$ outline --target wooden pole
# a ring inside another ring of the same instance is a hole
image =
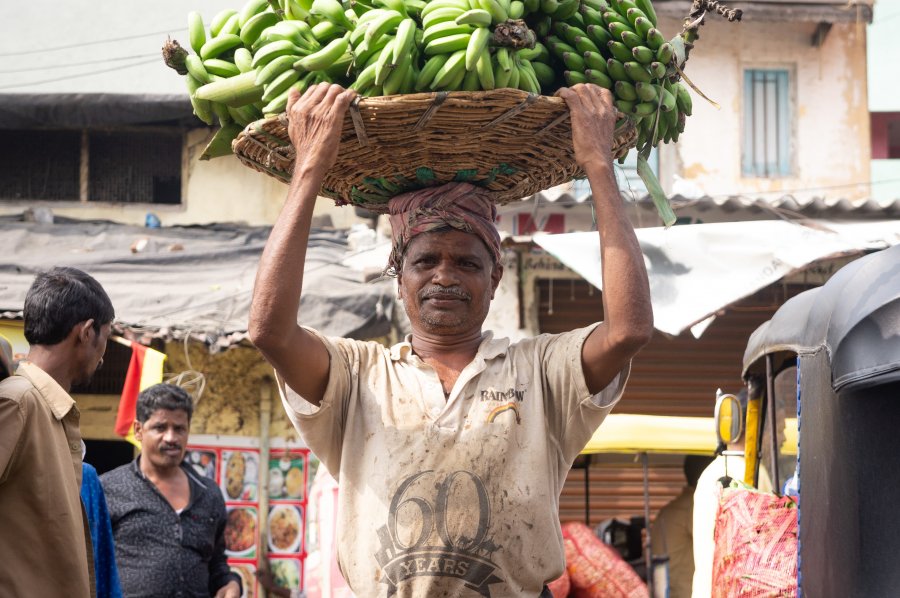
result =
[[[650,517],[649,475],[648,453],[642,452],[641,457],[643,477],[644,513],[646,536],[646,545],[641,549],[644,551],[647,580],[648,593],[652,598],[653,594],[652,544]]]
[[[259,434],[260,446],[258,479],[259,515],[259,543],[257,561],[257,569],[264,568],[268,569],[267,557],[268,549],[268,529],[269,495],[268,488],[269,476],[270,444],[269,440],[272,404],[272,389],[271,380],[267,377],[260,380],[260,393]],[[258,596],[262,598],[266,598],[267,592],[260,585]]]

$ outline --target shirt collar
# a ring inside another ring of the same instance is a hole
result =
[[[182,461],[180,467],[185,473],[188,479],[190,491],[189,503],[180,513],[187,511],[193,505],[198,494],[203,491],[204,487],[197,475],[186,461]],[[133,474],[151,487],[162,497],[162,495],[156,487],[146,476],[140,467],[141,453],[131,462],[131,467]]]
[[[48,405],[52,413],[58,420],[62,420],[72,409],[76,403],[66,391],[48,374],[35,364],[25,361],[21,361],[15,374],[21,375],[30,380]]]
[[[482,332],[482,339],[476,354],[476,358],[480,356],[484,360],[491,359],[505,354],[509,344],[509,338],[494,339],[492,330]],[[412,353],[412,334],[407,334],[404,340],[394,345],[390,349],[390,357],[392,361],[405,361]]]

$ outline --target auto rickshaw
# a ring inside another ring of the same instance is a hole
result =
[[[642,527],[645,535],[643,544],[650,547],[652,540],[649,524],[651,520],[649,484],[649,461],[656,456],[663,458],[674,456],[695,455],[713,456],[718,442],[713,417],[687,417],[622,414],[613,413],[609,415],[581,452],[584,457],[585,479],[585,523],[590,526],[590,486],[587,472],[593,457],[599,455],[619,455],[632,456],[641,463],[643,472],[643,487],[644,491]],[[626,559],[646,582],[650,596],[666,596],[668,579],[666,568],[667,555],[651,555],[651,551],[638,548],[640,554],[633,560]],[[612,538],[606,537],[601,537],[607,544],[615,544]],[[640,545],[641,530],[637,528],[638,543]]]
[[[746,483],[756,486],[761,466],[767,469],[777,492],[799,495],[799,589],[806,597],[876,597],[900,595],[900,567],[896,566],[900,543],[900,517],[896,516],[900,493],[900,465],[894,440],[900,413],[900,245],[855,260],[837,272],[824,286],[804,292],[788,301],[751,335],[744,357],[743,372],[749,395],[746,450]]]

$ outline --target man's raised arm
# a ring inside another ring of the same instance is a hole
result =
[[[286,201],[269,237],[259,263],[250,312],[249,331],[251,340],[289,386],[306,400],[316,405],[320,403],[328,383],[329,355],[321,341],[298,325],[298,315],[306,253],[315,201],[325,175],[336,160],[344,116],[356,93],[335,85],[319,84],[310,88],[301,96],[293,90],[287,104],[288,131],[296,152],[295,166]]]
[[[616,183],[611,152],[616,115],[611,92],[596,86],[583,84],[560,90],[559,94],[567,103],[570,109],[576,160],[586,173],[590,183],[601,245],[604,317],[602,322],[587,339],[582,350],[582,361],[588,389],[594,394],[605,388],[627,363],[653,336],[653,320],[648,279],[641,250],[632,226],[629,221]]]

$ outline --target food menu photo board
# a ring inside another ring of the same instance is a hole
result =
[[[276,583],[284,587],[302,587],[303,560],[306,554],[304,543],[306,516],[308,477],[308,451],[304,449],[280,450],[273,449],[270,453],[268,479],[268,487],[270,503],[268,521],[268,544],[269,560]]]
[[[242,598],[256,598],[260,593],[255,574],[260,551],[261,530],[266,529],[268,558],[273,577],[280,586],[288,588],[303,588],[303,562],[306,556],[304,543],[307,498],[309,451],[304,448],[273,448],[270,452],[267,471],[269,498],[269,512],[265,522],[260,522],[259,495],[260,452],[257,439],[240,437],[205,436],[193,438],[186,455],[187,461],[196,472],[213,480],[220,489],[226,505],[227,515],[225,534],[225,544],[229,565],[241,577],[244,590]]]

